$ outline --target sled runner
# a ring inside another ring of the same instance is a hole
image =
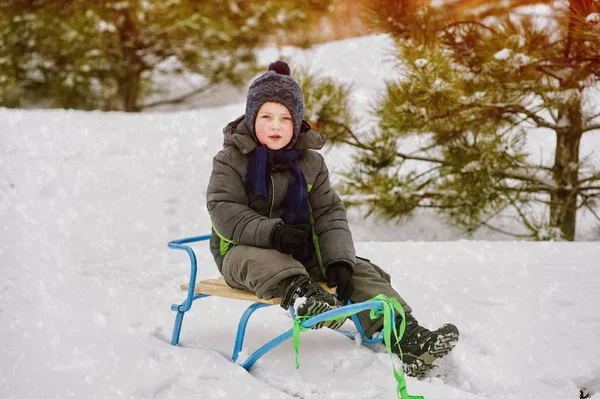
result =
[[[244,369],[248,370],[265,354],[290,338],[294,338],[294,347],[298,355],[298,341],[300,332],[312,329],[314,325],[322,321],[337,318],[350,317],[356,327],[357,333],[341,330],[334,330],[354,340],[359,335],[364,343],[378,343],[384,341],[391,357],[390,342],[392,330],[398,342],[404,330],[404,321],[399,336],[395,329],[395,310],[405,317],[401,306],[388,298],[380,295],[368,301],[348,305],[327,311],[302,321],[294,313],[293,306],[289,309],[294,319],[294,327],[274,338],[253,352],[241,365]],[[174,346],[178,345],[180,337],[183,319],[186,312],[190,310],[194,301],[210,296],[215,296],[248,301],[252,302],[243,314],[239,322],[231,360],[235,363],[238,359],[239,353],[242,349],[248,321],[251,316],[256,310],[281,303],[281,298],[275,298],[266,300],[256,297],[254,293],[229,287],[222,278],[208,279],[196,282],[197,270],[197,260],[194,250],[188,244],[211,239],[211,235],[204,235],[175,240],[168,243],[169,248],[187,251],[190,259],[191,267],[189,283],[181,285],[180,289],[187,292],[187,298],[180,304],[172,304],[171,309],[176,312],[176,317],[171,342]],[[376,336],[372,338],[366,337],[356,314],[367,310],[371,310],[371,317],[384,317],[384,329]],[[394,374],[398,384],[398,397],[404,399],[423,399],[419,396],[411,396],[406,393],[406,383],[402,371],[398,374],[394,367]],[[331,293],[336,291],[324,285],[323,287]],[[298,356],[295,362],[298,367]]]

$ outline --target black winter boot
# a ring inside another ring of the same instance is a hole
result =
[[[404,369],[407,375],[422,378],[426,372],[434,367],[433,362],[436,360],[445,356],[456,346],[459,336],[459,332],[456,326],[452,324],[444,324],[433,332],[419,325],[417,321],[410,313],[406,313],[406,325],[405,332],[400,341],[400,346],[403,353],[403,361]]]
[[[317,283],[308,277],[303,276],[299,276],[291,279],[284,291],[281,307],[287,310],[290,306],[294,306],[296,315],[301,316],[314,316],[341,306],[341,303],[332,295],[327,292]],[[336,329],[340,328],[344,324],[345,319],[339,320],[325,320],[314,325],[314,329],[325,327]]]

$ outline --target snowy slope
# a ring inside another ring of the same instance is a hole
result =
[[[380,345],[368,349],[329,331],[306,332],[301,336],[300,369],[296,370],[290,341],[263,357],[249,373],[228,362],[238,319],[247,304],[221,298],[200,299],[185,318],[180,347],[169,346],[174,315],[169,306],[184,299],[177,287],[188,280],[187,255],[167,249],[166,243],[174,238],[207,233],[209,224],[204,195],[213,156],[221,144],[220,128],[243,111],[243,103],[186,112],[127,115],[122,113],[0,110],[0,264],[0,398],[225,398],[394,398],[395,387],[390,362]],[[436,242],[368,242],[364,239],[450,240],[460,236],[433,217],[417,218],[407,225],[378,227],[374,221],[362,222],[356,214],[351,224],[359,253],[390,271],[395,286],[412,306],[421,323],[431,328],[449,320],[460,326],[462,337],[460,344],[427,381],[408,380],[408,392],[428,398],[578,399],[582,388],[594,399],[600,399],[600,252],[597,242],[543,243],[472,241]],[[249,328],[246,345],[250,351],[289,327],[290,318],[278,308],[257,311]],[[204,244],[198,244],[199,278],[215,276],[217,272]],[[328,47],[342,56],[359,51],[383,52],[375,38],[358,47]],[[365,97],[374,90],[367,72],[355,72]],[[348,154],[343,148],[325,152],[329,163],[340,165]],[[583,144],[588,152],[600,147],[596,137]]]
[[[186,254],[166,249],[168,240],[208,232],[204,195],[212,157],[219,145],[220,134],[201,134],[218,129],[215,117],[225,122],[238,112],[239,105],[217,109],[169,114],[124,115],[120,113],[0,110],[0,118],[6,122],[2,134],[0,188],[0,336],[4,343],[0,358],[0,398],[40,397],[103,397],[212,398],[225,397],[272,398],[304,397],[393,398],[394,383],[387,355],[359,346],[327,330],[302,335],[301,368],[296,372],[290,342],[263,358],[249,375],[219,355],[230,353],[237,321],[246,305],[221,298],[200,301],[185,321],[180,348],[168,345],[174,316],[169,305],[184,299],[176,287],[187,280]],[[600,393],[600,271],[600,246],[595,243],[538,243],[459,241],[455,242],[358,242],[358,252],[390,270],[397,287],[427,327],[451,320],[461,327],[463,341],[441,367],[446,377],[424,382],[409,380],[409,391],[430,398],[468,398],[467,392],[483,398],[578,398],[581,387]],[[278,308],[260,311],[251,325],[247,345],[253,349],[289,326],[290,320]],[[215,276],[216,270],[204,246],[199,244],[200,277]],[[369,234],[370,225],[353,224],[354,232]]]

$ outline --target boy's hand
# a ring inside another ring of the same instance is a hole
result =
[[[271,235],[271,243],[273,248],[283,253],[289,254],[296,259],[300,259],[307,253],[309,246],[309,235],[310,225],[306,224],[296,225],[284,225],[275,226]]]
[[[331,288],[337,286],[336,292],[339,299],[345,303],[350,298],[354,291],[353,274],[351,267],[344,262],[336,262],[338,263],[333,263],[327,267],[326,271],[327,279],[327,285]]]

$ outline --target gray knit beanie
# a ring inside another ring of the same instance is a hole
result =
[[[291,114],[294,126],[294,135],[288,149],[295,142],[299,134],[301,125],[304,117],[304,96],[300,87],[297,83],[290,75],[290,69],[287,63],[280,60],[270,64],[267,72],[255,79],[249,87],[246,101],[245,120],[246,125],[256,139],[254,126],[256,117],[259,110],[262,105],[267,102],[277,102],[287,107]]]

